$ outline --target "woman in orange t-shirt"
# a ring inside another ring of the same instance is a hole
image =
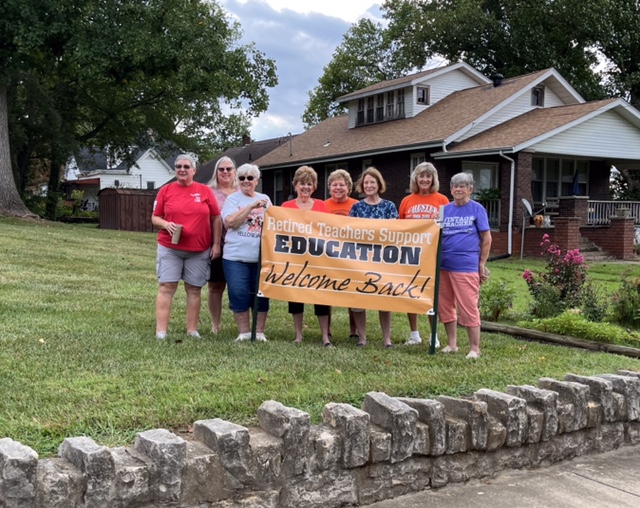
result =
[[[329,174],[327,183],[331,197],[324,201],[327,212],[342,216],[348,216],[352,206],[358,202],[358,200],[350,197],[353,187],[353,182],[349,173],[343,169],[338,169]],[[349,308],[349,319],[350,331],[349,338],[356,341],[359,340],[352,310]],[[329,332],[331,336],[331,313],[329,316]]]
[[[399,219],[439,219],[440,207],[449,204],[449,199],[439,192],[439,181],[436,168],[431,163],[423,162],[414,169],[410,178],[410,186],[411,194],[405,197],[402,201],[399,208]],[[408,318],[411,331],[411,337],[406,341],[405,345],[416,345],[422,342],[418,328],[418,315],[409,313]],[[429,311],[430,326],[433,327],[433,311]],[[436,333],[436,347],[440,347]]]

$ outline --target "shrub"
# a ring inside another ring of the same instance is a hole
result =
[[[615,323],[625,326],[636,328],[640,327],[640,278],[636,277],[630,278],[626,272],[622,278],[622,282],[619,290],[614,293],[613,299],[611,320]]]
[[[536,275],[530,270],[525,270],[523,277],[533,298],[533,302],[531,310],[532,314],[540,318],[552,317],[561,313],[568,308],[580,307],[583,300],[582,292],[587,279],[587,267],[578,249],[567,250],[563,252],[557,245],[551,243],[546,233],[540,246],[544,248],[542,254],[547,256],[546,272]]]
[[[637,333],[630,333],[618,326],[608,323],[595,323],[587,320],[581,313],[580,309],[570,309],[557,316],[551,318],[541,319],[534,319],[533,321],[519,322],[518,326],[556,334],[568,336],[601,342],[640,348],[640,335]]]
[[[492,321],[498,321],[501,315],[511,308],[515,295],[515,289],[502,280],[494,280],[490,279],[481,286],[479,304],[481,318]]]

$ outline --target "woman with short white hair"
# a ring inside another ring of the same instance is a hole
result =
[[[255,191],[261,175],[258,166],[250,164],[244,164],[236,169],[240,190],[228,196],[222,210],[222,217],[227,230],[223,255],[223,266],[228,289],[229,304],[238,328],[239,334],[236,340],[238,342],[251,339],[250,311],[257,293],[259,270],[260,243],[265,211],[272,204],[269,196]],[[267,341],[264,331],[270,300],[258,296],[256,334],[256,341]]]

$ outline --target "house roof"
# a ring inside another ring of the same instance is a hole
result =
[[[259,159],[256,163],[264,168],[293,165],[306,162],[338,160],[350,157],[400,150],[433,148],[453,141],[481,119],[493,113],[520,93],[524,93],[534,84],[556,75],[555,71],[549,69],[505,80],[499,86],[488,84],[454,92],[414,117],[367,125],[352,128],[348,128],[348,115],[327,119],[295,138],[292,143],[281,146]]]
[[[445,152],[433,155],[437,158],[443,158],[447,156],[458,156],[463,153],[468,153],[506,151],[510,152],[522,150],[534,143],[540,141],[542,137],[548,137],[555,134],[560,130],[571,127],[577,122],[586,120],[592,113],[610,108],[606,107],[620,101],[618,99],[607,99],[609,100],[594,101],[581,104],[548,108],[538,108],[480,133],[451,147]]]
[[[252,142],[240,147],[233,147],[228,149],[220,154],[215,158],[203,164],[197,171],[194,177],[194,181],[207,184],[212,177],[216,162],[223,156],[229,157],[235,162],[237,167],[246,163],[253,163],[261,157],[279,146],[288,143],[289,137],[287,136]],[[174,178],[167,183],[173,182]],[[296,136],[291,136],[293,140]]]
[[[434,68],[394,79],[380,82],[340,97],[336,100],[339,102],[344,102],[370,95],[374,92],[379,93],[385,91],[389,91],[418,83],[422,81],[427,77],[432,77],[456,70],[460,70],[474,79],[480,84],[487,83],[491,81],[468,64],[461,62],[456,64]]]

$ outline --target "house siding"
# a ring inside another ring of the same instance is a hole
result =
[[[584,123],[534,145],[533,147],[537,153],[543,153],[591,157],[640,159],[640,132],[614,111],[608,111]],[[616,146],[614,154],[610,148]]]
[[[486,119],[480,122],[469,131],[460,137],[459,141],[462,141],[489,129],[537,108],[531,105],[531,97],[530,90],[527,91]],[[556,94],[547,88],[545,89],[545,107],[549,107],[562,106],[563,104]]]

